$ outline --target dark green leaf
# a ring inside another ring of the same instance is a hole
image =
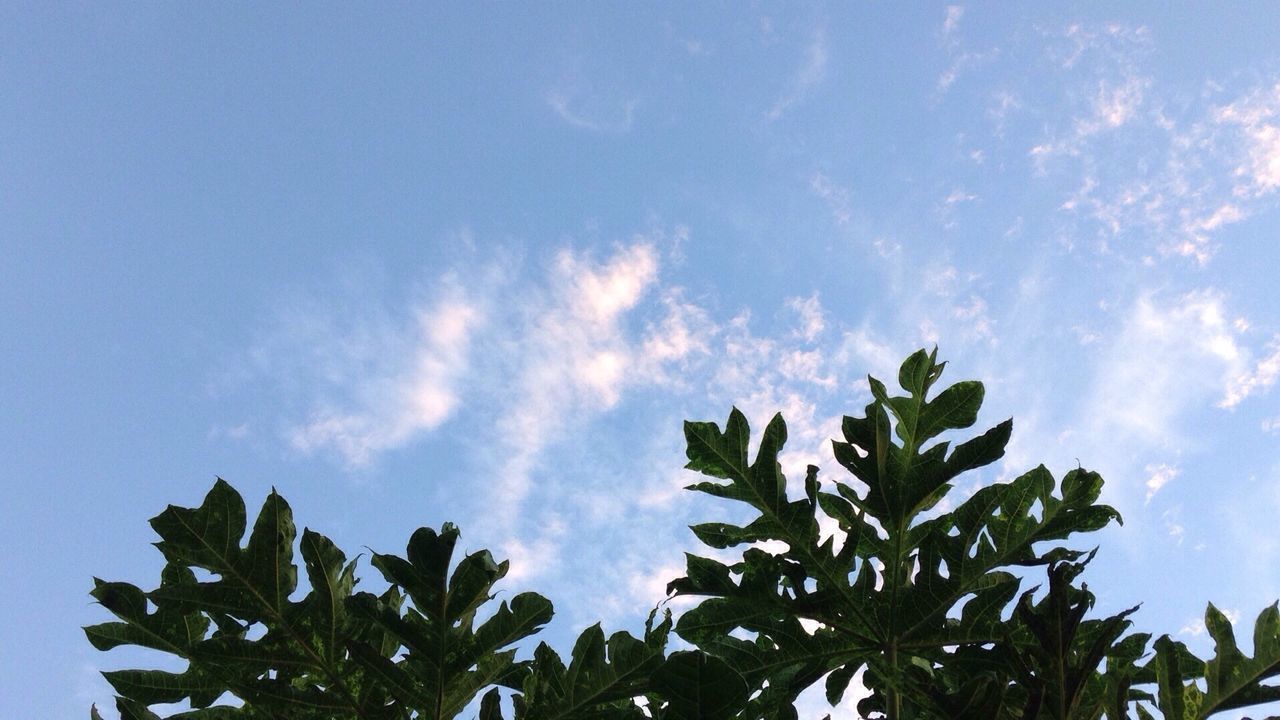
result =
[[[748,686],[741,676],[722,660],[698,651],[675,652],[654,671],[651,681],[651,690],[669,702],[664,717],[673,720],[718,720],[730,718],[744,705],[748,697]]]

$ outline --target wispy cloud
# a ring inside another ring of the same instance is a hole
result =
[[[364,402],[355,410],[329,406],[316,411],[307,423],[291,430],[291,441],[295,448],[307,453],[322,448],[335,448],[351,466],[363,466],[378,452],[402,446],[420,432],[436,428],[453,414],[459,402],[455,386],[466,369],[469,342],[480,316],[478,309],[459,296],[441,301],[433,307],[415,313],[418,326],[411,342],[410,357],[404,368],[391,377],[375,377],[361,381]]]
[[[986,107],[985,116],[994,126],[993,133],[996,138],[1002,138],[1005,133],[1006,124],[1011,116],[1023,107],[1023,103],[1018,96],[1007,90],[1000,90],[993,93],[987,103]]]
[[[1230,321],[1222,294],[1204,289],[1169,299],[1152,293],[1140,296],[1124,317],[1124,321],[1098,366],[1095,391],[1090,406],[1096,409],[1094,436],[1139,441],[1150,447],[1168,446],[1181,436],[1180,416],[1194,406],[1209,406],[1232,378],[1238,377],[1246,369],[1247,353]]]
[[[816,340],[826,327],[825,314],[822,309],[817,292],[806,298],[792,297],[786,303],[797,315],[801,325],[794,333],[810,343]]]
[[[319,452],[332,453],[349,468],[367,467],[381,452],[403,447],[449,420],[460,407],[460,385],[467,374],[472,340],[486,319],[482,303],[461,286],[456,277],[447,274],[436,279],[427,300],[411,300],[398,309],[370,298],[362,280],[352,276],[345,280],[348,290],[336,300],[318,295],[299,296],[283,304],[275,322],[248,355],[253,371],[293,397],[303,417],[286,420],[285,437],[292,448],[305,454]],[[250,424],[246,421],[219,434],[230,438],[244,437]]]
[[[971,203],[979,199],[977,195],[957,186],[948,194],[937,207],[936,211],[944,227],[949,229],[957,227],[958,223],[955,218],[956,211],[964,204]]]
[[[825,201],[838,225],[847,225],[852,217],[852,189],[837,184],[826,175],[818,171],[810,178],[810,189],[816,196]]]
[[[981,51],[963,50],[959,31],[961,20],[965,13],[965,7],[957,5],[951,5],[946,8],[943,24],[940,33],[940,43],[949,58],[949,65],[937,78],[935,86],[938,95],[945,94],[965,71],[988,62],[999,56],[999,48],[991,48]]]
[[[1112,23],[1097,27],[1071,25],[1060,34],[1050,36],[1046,52],[1050,60],[1060,66],[1066,91],[1057,98],[1059,107],[1069,108],[1060,122],[1047,128],[1050,136],[1033,145],[1028,154],[1038,172],[1044,173],[1048,162],[1061,157],[1076,157],[1089,153],[1089,143],[1130,124],[1138,118],[1152,81],[1144,71],[1143,61],[1151,48],[1151,40],[1145,28]]]
[[[1146,496],[1147,502],[1169,482],[1178,476],[1180,470],[1176,465],[1172,466],[1164,463],[1149,464],[1144,468],[1148,476],[1145,484],[1147,489]]]
[[[960,23],[965,11],[964,6],[952,5],[946,8],[942,31],[943,37],[949,37],[958,31]]]
[[[1132,69],[1126,69],[1117,78],[1104,78],[1097,81],[1088,110],[1072,119],[1069,131],[1058,137],[1037,144],[1030,149],[1029,155],[1040,172],[1044,172],[1046,162],[1057,156],[1079,156],[1086,151],[1085,144],[1099,134],[1117,129],[1135,120],[1151,80],[1133,74]]]
[[[636,379],[637,349],[624,331],[623,320],[655,283],[658,271],[658,252],[652,244],[640,243],[622,249],[602,265],[565,249],[559,253],[553,266],[548,301],[526,310],[528,327],[520,338],[510,404],[497,426],[500,436],[513,440],[495,477],[499,505],[494,520],[509,523],[529,492],[533,465],[546,446],[561,433],[566,415],[602,412],[616,405],[625,386]]]
[[[1188,423],[1202,412],[1219,412],[1214,406],[1232,380],[1248,369],[1250,351],[1230,318],[1225,297],[1216,291],[1203,290],[1182,294],[1141,292],[1131,304],[1117,309],[1119,324],[1089,347],[1088,388],[1082,393],[1072,450],[1110,480],[1105,489],[1110,501],[1135,522],[1130,529],[1142,527],[1144,516],[1136,510],[1150,502],[1180,471],[1180,454],[1195,447],[1196,429]]]
[[[1217,109],[1213,118],[1220,124],[1237,126],[1244,135],[1245,141],[1240,163],[1235,169],[1235,173],[1244,183],[1236,187],[1239,194],[1250,192],[1255,195],[1271,193],[1280,187],[1280,82],[1268,89],[1258,89],[1239,99]]]
[[[789,82],[785,91],[774,103],[766,114],[766,118],[771,122],[780,118],[795,105],[803,100],[825,79],[828,63],[828,53],[825,28],[814,31],[812,39],[806,48],[803,62]]]
[[[1212,84],[1194,101],[1168,96],[1147,69],[1151,40],[1147,32],[1116,25],[1090,31],[1075,25],[1065,33],[1072,50],[1060,55],[1064,90],[1056,95],[1059,107],[1074,107],[1064,122],[1049,125],[1041,139],[1030,146],[1028,156],[1038,176],[1076,175],[1077,189],[1061,205],[1064,212],[1091,221],[1099,239],[1096,248],[1153,263],[1162,258],[1188,258],[1203,266],[1213,258],[1225,228],[1244,222],[1273,200],[1280,181],[1280,82],[1242,91],[1223,103],[1224,88]]]
[[[639,104],[638,98],[629,98],[612,104],[602,101],[585,104],[576,94],[561,90],[556,90],[547,94],[546,99],[549,106],[559,117],[571,126],[596,133],[611,134],[624,134],[631,130],[636,109]]]
[[[1223,398],[1219,404],[1221,407],[1228,408],[1234,407],[1250,396],[1257,394],[1263,394],[1270,390],[1280,376],[1280,339],[1272,340],[1270,353],[1258,361],[1250,370],[1240,373],[1230,380]]]
[[[1118,128],[1134,118],[1143,102],[1145,89],[1151,81],[1140,77],[1128,76],[1117,82],[1104,80],[1099,82],[1093,101],[1093,117],[1077,120],[1077,134],[1088,135],[1107,129]]]

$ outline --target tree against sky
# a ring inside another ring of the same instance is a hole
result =
[[[840,703],[858,679],[857,711],[864,717],[890,719],[1141,719],[1192,720],[1280,699],[1280,688],[1266,682],[1280,674],[1280,614],[1273,604],[1254,623],[1252,658],[1239,647],[1227,616],[1209,604],[1204,622],[1215,643],[1214,657],[1202,661],[1171,636],[1129,632],[1137,606],[1107,617],[1088,617],[1096,598],[1079,578],[1095,554],[1066,541],[1122,520],[1118,512],[1098,502],[1103,483],[1099,474],[1077,467],[1057,481],[1043,465],[958,498],[957,480],[1003,456],[1012,431],[1011,419],[969,438],[986,390],[979,381],[963,381],[934,392],[946,364],[922,349],[906,359],[898,374],[901,396],[869,377],[872,399],[860,416],[846,416],[833,450],[847,476],[830,478],[809,465],[801,497],[790,497],[778,457],[787,439],[786,422],[777,414],[753,444],[746,417],[735,408],[726,423],[686,422],[688,468],[709,478],[689,488],[748,507],[745,523],[706,522],[690,528],[710,551],[688,555],[686,575],[670,581],[668,594],[702,599],[679,617],[655,607],[639,637],[593,625],[581,633],[567,658],[532,638],[553,616],[552,602],[535,592],[507,595],[496,588],[510,567],[483,550],[457,557],[458,527],[420,528],[411,535],[404,556],[372,552],[368,561],[386,583],[378,593],[358,589],[357,564],[323,535],[305,528],[299,538],[289,504],[273,490],[250,530],[243,498],[220,479],[197,508],[171,506],[151,521],[166,563],[157,589],[96,580],[92,597],[119,619],[85,628],[90,642],[101,651],[133,644],[185,660],[186,669],[107,671],[122,719],[159,719],[152,705],[189,703],[170,718],[455,718],[472,711],[484,720],[795,719],[798,695],[820,682],[831,705]],[[302,555],[304,593],[294,553]]]

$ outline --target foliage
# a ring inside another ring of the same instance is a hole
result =
[[[85,628],[90,642],[101,651],[125,644],[150,648],[185,660],[185,671],[123,670],[107,672],[123,719],[160,718],[150,707],[184,700],[193,709],[168,716],[192,720],[280,718],[440,719],[457,717],[477,699],[481,720],[504,718],[503,691],[515,720],[747,720],[795,717],[799,693],[822,681],[829,702],[838,703],[858,674],[868,693],[857,706],[865,717],[898,719],[1138,719],[1197,720],[1222,711],[1280,700],[1280,687],[1263,682],[1280,675],[1280,612],[1273,604],[1255,622],[1252,659],[1238,650],[1230,622],[1210,604],[1205,623],[1216,644],[1215,657],[1203,662],[1170,637],[1129,633],[1134,608],[1106,618],[1086,619],[1095,598],[1077,579],[1093,556],[1061,544],[1072,535],[1096,531],[1121,517],[1098,501],[1103,480],[1080,467],[1056,481],[1044,465],[955,501],[948,496],[960,476],[1001,459],[1013,425],[1009,420],[962,442],[954,434],[974,425],[985,391],[980,383],[965,380],[933,394],[945,366],[922,349],[906,359],[897,378],[905,394],[892,396],[881,381],[869,377],[872,399],[860,417],[846,417],[833,452],[850,478],[823,481],[811,465],[794,500],[778,459],[788,433],[780,415],[766,425],[752,459],[748,420],[735,408],[725,424],[686,422],[688,468],[708,477],[690,488],[746,506],[752,518],[743,525],[715,522],[692,526],[695,536],[718,553],[744,547],[732,563],[688,553],[686,575],[670,582],[668,593],[702,598],[673,625],[670,613],[650,613],[642,638],[593,626],[580,634],[567,662],[544,642],[522,660],[519,651],[552,616],[552,604],[539,594],[522,593],[494,605],[494,587],[509,567],[482,550],[453,561],[459,531],[452,524],[413,532],[403,556],[373,553],[370,562],[389,585],[382,593],[357,592],[356,564],[323,535],[305,529],[299,543],[288,503],[272,491],[245,542],[246,510],[239,493],[219,479],[198,508],[170,507],[151,521],[167,564],[154,591],[97,579],[91,595],[119,620]],[[1048,576],[1045,590],[1018,590],[1034,567]],[[299,600],[295,545],[300,549],[309,591]],[[672,629],[694,649],[667,652]]]

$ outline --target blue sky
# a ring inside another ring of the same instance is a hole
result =
[[[514,563],[507,589],[538,589],[557,604],[547,638],[562,648],[590,622],[636,630],[695,542],[685,525],[726,516],[727,509],[684,492],[682,419],[724,419],[735,403],[759,426],[777,409],[789,421],[791,477],[814,459],[836,477],[828,443],[842,415],[866,404],[866,372],[889,378],[909,351],[937,343],[951,379],[987,381],[986,425],[1014,417],[1011,452],[977,481],[1009,478],[1043,461],[1058,475],[1079,463],[1100,471],[1127,524],[1088,540],[1103,547],[1088,576],[1104,613],[1145,601],[1137,625],[1209,649],[1199,618],[1210,599],[1244,623],[1280,595],[1279,310],[1273,277],[1280,258],[1280,15],[1267,3],[1173,7],[1163,3],[984,6],[707,5],[401,6],[6,4],[0,6],[0,466],[3,485],[0,716],[78,718],[111,695],[97,673],[140,658],[92,651],[79,628],[106,618],[87,596],[92,576],[154,584],[162,563],[146,520],[171,503],[195,505],[217,475],[229,479],[255,507],[273,485],[293,503],[298,519],[349,549],[400,550],[414,527],[457,521],[467,548],[488,547]]]

